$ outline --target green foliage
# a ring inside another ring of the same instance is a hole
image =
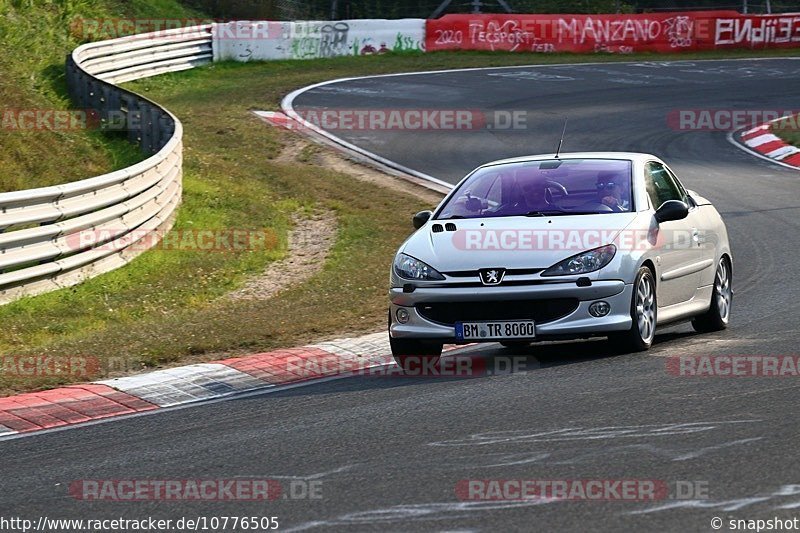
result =
[[[186,0],[189,4],[217,17],[232,19],[239,18],[256,18],[276,20],[303,19],[358,18],[429,18],[439,7],[443,0]],[[690,9],[711,9],[740,10],[743,4],[742,0],[505,0],[515,13],[560,13],[593,14],[623,12],[639,12]],[[444,13],[474,13],[476,2],[472,0],[452,0]],[[772,9],[776,12],[800,12],[800,0],[771,0]],[[479,10],[483,13],[503,13],[504,9],[498,0],[481,0]],[[764,13],[767,0],[748,0],[748,10],[752,13]]]
[[[796,146],[800,147],[800,114],[788,117],[773,124],[772,129],[773,133],[787,142]]]
[[[67,96],[64,68],[66,55],[84,40],[80,32],[80,21],[90,19],[164,17],[185,18],[197,14],[173,0],[0,0],[0,120],[6,117],[5,127],[0,127],[0,192],[57,184],[87,178],[129,165],[141,157],[134,148],[119,138],[84,129],[47,130],[40,127],[28,129],[10,129],[8,119],[18,116],[17,111],[48,111],[69,109],[71,105]]]

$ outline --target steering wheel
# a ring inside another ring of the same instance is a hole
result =
[[[556,190],[558,192],[557,196],[568,196],[569,193],[565,186],[559,182],[549,179],[545,181],[546,189],[548,191],[552,194],[551,188]]]
[[[553,196],[554,190],[557,192],[556,196],[563,197],[569,196],[568,190],[559,182],[549,179],[545,181],[545,199],[547,203],[552,205],[554,204],[554,200]]]

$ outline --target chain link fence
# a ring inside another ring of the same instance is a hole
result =
[[[216,18],[234,19],[289,20],[320,20],[378,18],[433,18],[452,13],[572,13],[580,14],[657,12],[675,10],[733,10],[754,14],[800,12],[800,0],[183,0],[189,4]]]

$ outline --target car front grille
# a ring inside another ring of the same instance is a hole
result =
[[[486,302],[482,301],[468,302],[428,303],[417,304],[416,308],[420,315],[434,322],[447,325],[453,325],[458,321],[532,320],[541,323],[553,321],[568,315],[577,309],[579,301],[573,298],[562,298],[542,300],[519,300]]]
[[[530,268],[526,269],[506,269],[505,274],[506,276],[513,275],[534,275],[546,270],[543,268]],[[455,278],[472,277],[478,279],[480,278],[480,272],[477,270],[470,270],[466,271],[459,271],[443,272],[446,276]]]

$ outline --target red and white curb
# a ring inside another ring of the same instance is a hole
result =
[[[134,414],[140,412],[156,409],[156,406],[144,400],[101,384],[85,384],[66,387],[35,393],[24,394],[0,399],[0,436],[4,436],[62,426],[82,423],[104,418]]]
[[[800,148],[789,144],[771,132],[772,124],[792,117],[783,117],[743,132],[740,136],[741,142],[753,152],[763,157],[780,163],[784,165],[800,168]]]
[[[0,398],[0,438],[150,411],[192,403],[217,399],[232,395],[322,378],[350,374],[354,370],[393,365],[387,334],[382,332],[355,338],[338,339],[307,346],[161,370],[143,374],[69,386],[51,390]],[[451,350],[456,346],[445,346],[445,350]]]

